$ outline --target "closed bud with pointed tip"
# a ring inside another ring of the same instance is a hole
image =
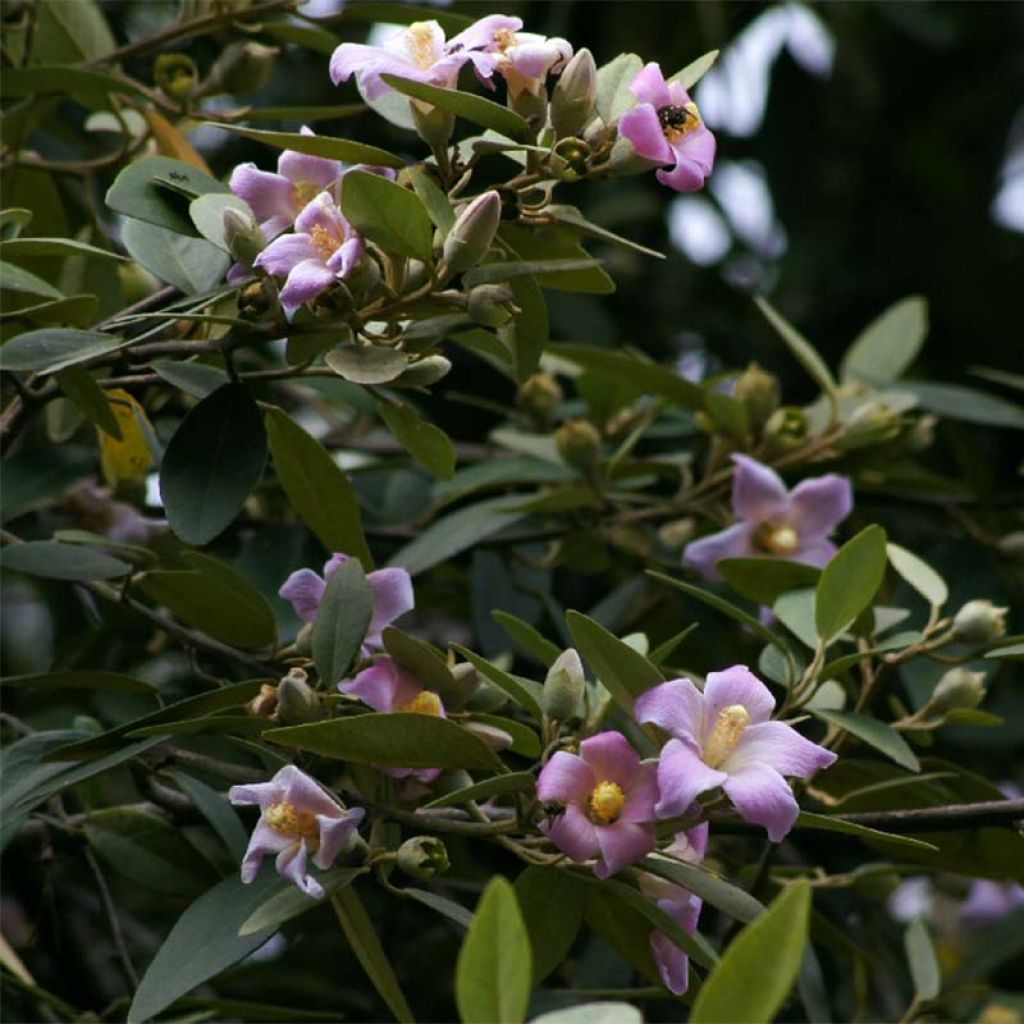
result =
[[[224,239],[233,258],[239,263],[251,268],[256,258],[266,245],[266,240],[258,224],[253,216],[240,209],[228,206],[224,210],[222,216]]]
[[[485,284],[474,287],[469,294],[467,304],[467,312],[476,323],[491,327],[502,327],[508,325],[522,311],[515,302],[515,296],[509,285],[497,284]]]
[[[601,449],[601,437],[596,427],[585,419],[572,419],[564,422],[555,432],[554,436],[556,447],[562,459],[568,464],[578,469],[585,470],[591,469],[600,461]]]
[[[548,718],[558,721],[566,721],[579,715],[585,688],[585,679],[582,662],[576,650],[568,647],[555,661],[550,667],[545,680],[541,703],[543,712]]]
[[[565,396],[555,377],[545,372],[538,372],[531,375],[520,387],[516,396],[516,406],[542,424],[546,424],[560,406]]]
[[[317,696],[308,684],[306,672],[299,668],[293,668],[279,683],[277,689],[278,714],[281,720],[287,724],[299,724],[316,720],[322,717],[320,705]]]
[[[462,273],[477,266],[486,254],[495,236],[501,217],[501,198],[495,190],[488,190],[478,196],[462,211],[449,232],[443,248],[443,262],[449,275]]]
[[[756,362],[752,362],[736,381],[733,395],[746,406],[751,424],[755,430],[760,431],[780,405],[780,385],[777,377],[761,368]]]
[[[978,646],[988,644],[1003,637],[1006,632],[1006,616],[1009,609],[1005,607],[999,607],[987,599],[974,599],[962,606],[953,619],[953,632],[956,639],[963,643]]]
[[[948,711],[959,709],[970,709],[978,706],[984,698],[986,691],[985,684],[986,672],[974,672],[962,667],[955,667],[944,674],[939,681],[924,711],[925,717],[936,717]]]
[[[450,864],[446,846],[439,838],[431,836],[417,836],[407,840],[399,847],[396,860],[398,868],[411,877],[420,880],[428,880],[446,871]]]
[[[553,92],[550,111],[551,123],[560,139],[577,135],[589,121],[594,109],[597,95],[597,71],[594,59],[590,51],[585,48],[578,51],[566,66]]]

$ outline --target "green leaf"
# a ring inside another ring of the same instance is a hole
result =
[[[342,161],[347,163],[398,168],[406,166],[404,159],[378,147],[349,140],[319,135],[310,135],[260,130],[219,123],[209,123],[210,127],[226,130],[240,136],[278,148]],[[346,188],[351,179],[346,175]]]
[[[136,992],[127,1016],[128,1024],[142,1024],[158,1014],[176,1000],[248,955],[264,943],[273,931],[269,929],[242,937],[237,933],[240,927],[272,894],[290,884],[266,869],[253,883],[245,886],[236,875],[223,880],[190,905],[178,920],[148,968]]]
[[[886,533],[880,526],[872,524],[844,545],[823,569],[816,588],[815,607],[815,625],[818,636],[825,642],[829,642],[845,629],[871,604],[883,581],[887,562]]]
[[[259,649],[274,644],[277,637],[276,621],[270,603],[241,573],[221,562],[197,552],[186,552],[183,556],[191,570],[157,570],[144,573],[139,582],[142,590],[157,603],[166,606],[176,619],[230,645],[248,649]]]
[[[308,751],[338,760],[403,768],[455,768],[499,770],[504,766],[484,741],[452,721],[441,717],[410,712],[375,713],[272,730],[263,734],[263,740]]]
[[[471,716],[471,721],[495,728],[504,731],[512,740],[510,751],[532,760],[540,759],[541,751],[541,742],[537,732],[530,726],[516,719],[474,711]]]
[[[484,891],[477,907],[473,921],[459,954],[456,969],[456,1000],[462,1024],[518,1024],[525,1020],[532,984],[531,948],[528,934],[514,889],[502,876],[494,876]]]
[[[781,594],[773,604],[772,609],[778,620],[806,646],[813,650],[817,646],[818,638],[815,626],[815,589],[811,587],[802,587]]]
[[[313,630],[312,651],[314,661],[322,686],[332,687],[345,678],[362,645],[372,617],[374,597],[358,559],[350,558],[339,566],[328,578]]]
[[[172,285],[188,295],[201,294],[215,287],[223,278],[231,261],[227,253],[204,239],[188,237],[169,229],[140,220],[128,220],[122,230],[122,240],[131,257],[161,280]]]
[[[546,667],[550,666],[562,653],[561,649],[542,635],[535,627],[511,614],[500,610],[493,610],[491,614],[492,619],[500,625],[509,635],[520,649]]]
[[[661,671],[641,654],[595,621],[576,611],[568,611],[566,621],[576,646],[587,664],[625,712],[631,715],[634,700],[647,689],[664,681]]]
[[[644,62],[638,55],[631,53],[622,53],[608,63],[597,69],[597,79],[596,110],[604,122],[609,125],[617,123],[623,115],[635,106],[638,101],[631,88],[632,83],[644,66]]]
[[[511,323],[499,329],[498,338],[513,354],[516,378],[519,382],[523,382],[536,371],[549,337],[550,323],[546,300],[540,286],[534,277],[518,277],[509,282],[515,301],[520,311]]]
[[[791,352],[827,397],[833,409],[833,419],[838,409],[838,397],[836,383],[828,366],[810,343],[761,296],[755,296],[754,300],[761,312],[782,338]]]
[[[37,66],[5,69],[3,87],[4,97],[40,97],[48,95],[69,95],[95,102],[112,93],[119,93],[140,97],[146,95],[137,84],[116,74],[93,69],[72,67],[66,65],[48,66]]]
[[[639,865],[644,871],[669,881],[695,894],[709,904],[740,921],[751,922],[765,910],[763,904],[744,890],[726,881],[706,868],[656,854],[645,857]]]
[[[639,1009],[627,1003],[605,1000],[600,1002],[584,1003],[562,1009],[550,1011],[534,1018],[530,1024],[644,1024],[644,1019]]]
[[[829,710],[813,707],[808,708],[815,716],[837,726],[855,736],[904,767],[915,772],[921,770],[918,759],[904,738],[887,724],[867,715],[852,712]]]
[[[333,894],[331,900],[345,935],[357,958],[378,992],[398,1021],[404,1024],[411,1024],[414,1019],[394,972],[378,937],[372,921],[354,887],[346,886]]]
[[[385,648],[394,661],[411,672],[425,686],[439,693],[444,701],[457,687],[457,683],[444,656],[428,642],[405,633],[394,627],[386,627],[383,632],[382,637]]]
[[[85,689],[116,692],[132,692],[155,696],[159,693],[152,684],[124,675],[112,672],[94,670],[79,670],[77,671],[59,671],[35,675],[27,675],[10,677],[0,680],[0,687],[24,687],[32,691],[54,689]]]
[[[200,780],[184,772],[174,771],[172,776],[180,789],[186,794],[222,840],[234,858],[240,862],[246,851],[249,837],[238,815],[228,800],[227,794],[216,790]],[[287,891],[293,891],[290,887]]]
[[[229,193],[229,187],[184,161],[161,156],[151,156],[130,163],[118,174],[106,195],[106,203],[112,209],[128,217],[144,221],[183,235],[195,236],[195,228],[188,214],[188,202],[157,181],[171,181],[196,196],[211,193]]]
[[[122,430],[103,390],[92,375],[81,366],[72,366],[61,371],[56,375],[58,384],[64,393],[87,419],[115,440],[122,440]]]
[[[240,737],[257,736],[269,727],[267,721],[260,717],[245,714],[227,715],[218,714],[202,717],[166,722],[132,730],[128,734],[129,738],[157,736],[168,737],[209,733]]]
[[[318,538],[328,551],[348,553],[359,559],[366,571],[373,570],[373,560],[364,534],[358,497],[350,481],[323,446],[278,407],[264,407],[264,418],[270,450],[278,480],[295,512]]]
[[[780,595],[790,590],[816,585],[821,571],[806,564],[780,559],[751,557],[753,558],[727,558],[718,562],[716,568],[734,590],[745,597],[770,608]]]
[[[251,208],[246,201],[231,193],[207,193],[192,200],[188,207],[189,215],[196,229],[203,238],[225,252],[231,252],[225,236],[223,218],[224,212],[230,208],[248,216],[253,217]]]
[[[501,496],[464,507],[434,522],[392,557],[388,564],[404,568],[412,575],[416,575],[464,551],[523,518],[524,513],[508,507],[514,502],[507,496]]]
[[[841,833],[872,841],[876,844],[884,844],[896,848],[909,848],[936,851],[936,847],[932,844],[916,838],[884,831],[834,817],[806,812],[800,812],[796,824],[802,828]]]
[[[437,478],[447,480],[454,475],[456,459],[455,449],[447,435],[439,428],[419,417],[410,405],[379,402],[376,409],[393,436],[409,453],[412,457]]]
[[[429,264],[432,259],[433,226],[426,208],[416,193],[400,186],[379,175],[362,171],[352,171],[346,174],[341,203],[344,216],[354,228],[389,253],[418,259]]]
[[[711,68],[715,63],[719,55],[719,50],[715,49],[707,52],[674,74],[667,80],[669,84],[679,82],[689,92]]]
[[[117,253],[90,245],[75,239],[65,238],[20,238],[0,241],[0,256],[7,258],[22,256],[85,256],[95,259],[105,259],[124,263],[125,258]]]
[[[229,526],[258,482],[267,461],[267,438],[259,408],[243,383],[228,383],[195,405],[178,427],[167,446],[160,472],[160,489],[171,530],[186,543],[200,546],[208,543]]]
[[[946,418],[987,426],[1002,427],[1010,429],[1024,429],[1024,408],[1007,400],[975,389],[953,384],[904,380],[899,385],[901,391],[908,391],[916,396],[923,407]]]
[[[34,274],[12,263],[0,261],[0,288],[6,291],[12,291],[59,300],[64,298],[63,293],[49,282]]]
[[[47,328],[21,334],[7,342],[0,349],[0,370],[29,371],[52,373],[107,353],[124,344],[122,339],[110,334],[66,328]]]
[[[128,563],[97,550],[79,546],[48,541],[32,541],[5,547],[0,555],[0,564],[4,570],[20,572],[37,577],[78,582],[110,579],[127,575],[132,571],[132,566]]]
[[[912,296],[896,303],[881,314],[864,329],[844,355],[841,365],[841,377],[845,380],[853,378],[869,383],[889,383],[899,378],[911,365],[919,353],[928,329],[928,303],[922,296]]]
[[[523,142],[529,141],[531,137],[529,125],[521,116],[508,108],[475,94],[414,81],[389,74],[384,74],[380,77],[398,92],[430,104],[480,126],[495,131],[508,138]]]
[[[411,358],[407,353],[384,346],[361,346],[347,345],[333,348],[325,354],[325,361],[329,368],[346,380],[363,385],[375,385],[388,383],[401,375],[409,365]]]
[[[474,915],[459,903],[441,896],[433,892],[412,887],[407,887],[402,890],[404,895],[441,914],[464,929],[468,929],[472,923]]]
[[[553,259],[544,259],[489,263],[480,265],[463,276],[464,286],[472,288],[477,285],[508,281],[522,276],[551,274],[593,269],[600,266],[600,261],[594,258],[564,259]]]
[[[533,788],[536,780],[532,772],[516,772],[498,775],[439,797],[423,805],[428,808],[456,806],[471,801],[475,801],[506,793],[527,791]]]
[[[59,0],[42,0],[37,6],[33,60],[62,65],[94,60],[103,56],[115,48],[116,42],[98,5],[92,0],[79,0],[71,5]]]
[[[904,945],[914,985],[916,999],[922,1001],[934,999],[939,995],[942,986],[941,971],[933,944],[926,923],[919,917],[911,921],[904,933]]]
[[[416,193],[424,204],[432,221],[442,234],[442,240],[450,230],[457,218],[447,195],[421,165],[410,168],[408,172],[410,180]]]
[[[452,644],[452,648],[465,658],[486,678],[510,697],[539,722],[543,716],[538,699],[541,687],[529,680],[521,679],[499,668],[481,656],[459,644]],[[532,691],[536,686],[536,694]]]
[[[238,930],[239,937],[274,929],[307,911],[323,905],[323,899],[310,896],[295,886],[289,886],[273,895],[244,921]],[[316,878],[323,888],[325,897],[349,884],[367,869],[363,867],[333,868],[325,872],[313,872]]]
[[[891,542],[886,545],[888,560],[898,574],[933,606],[941,608],[949,598],[949,592],[946,583],[934,569],[916,555],[902,547]]]
[[[811,905],[811,890],[806,881],[801,880],[788,885],[759,918],[746,926],[727,948],[719,965],[708,977],[697,996],[690,1018],[693,1024],[768,1024],[773,1021],[796,981],[807,945]]]
[[[518,875],[514,887],[531,946],[533,985],[538,985],[562,963],[574,943],[582,923],[586,898],[586,888],[567,871],[552,867],[530,865]]]
[[[193,397],[201,399],[206,397],[228,382],[228,378],[225,372],[217,367],[197,362],[188,362],[164,360],[157,360],[150,364],[153,370],[163,379],[180,390]]]

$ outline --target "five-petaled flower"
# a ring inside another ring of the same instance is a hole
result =
[[[276,854],[275,870],[309,896],[320,899],[323,895],[323,887],[307,870],[307,858],[311,853],[317,868],[328,869],[339,854],[352,848],[356,841],[358,827],[365,813],[363,809],[346,809],[327,793],[317,782],[293,765],[286,765],[267,783],[232,786],[228,797],[234,805],[257,805],[260,809],[260,818],[253,832],[241,866],[241,880],[247,884],[254,880],[265,855]]]
[[[366,580],[373,592],[373,609],[369,626],[363,644],[364,653],[382,649],[382,631],[399,617],[413,608],[415,604],[411,578],[406,570],[398,568],[386,568],[367,573]],[[298,615],[308,623],[316,620],[328,578],[351,556],[336,552],[325,565],[322,576],[309,569],[303,569],[293,572],[279,589],[279,595],[290,602]]]
[[[625,737],[617,731],[607,731],[583,740],[578,756],[561,750],[556,752],[542,769],[537,784],[537,798],[551,809],[539,828],[564,852],[579,862],[598,857],[594,873],[602,879],[614,874],[652,851],[655,845],[654,808],[658,794],[655,762],[642,762]]]
[[[732,456],[736,466],[733,478],[732,509],[737,522],[724,530],[690,543],[684,551],[684,560],[710,579],[720,579],[715,565],[723,558],[757,556],[778,557],[822,568],[836,552],[836,546],[828,539],[852,510],[853,498],[850,479],[834,474],[804,480],[790,492],[774,470],[747,456],[737,454]]]
[[[655,811],[660,818],[684,814],[698,795],[720,786],[744,819],[765,827],[771,840],[777,843],[791,830],[800,810],[785,776],[807,777],[835,762],[837,755],[801,736],[790,724],[769,720],[776,703],[768,688],[742,664],[708,675],[703,693],[689,679],[675,679],[652,687],[635,700],[635,717],[640,723],[654,723],[673,735],[663,748],[658,765],[659,800]]]
[[[715,137],[705,126],[698,109],[681,83],[666,81],[657,63],[648,63],[635,77],[630,87],[640,102],[621,118],[618,128],[619,134],[630,142],[638,156],[661,166],[656,175],[660,183],[680,192],[691,192],[702,188],[713,167],[716,149]]]

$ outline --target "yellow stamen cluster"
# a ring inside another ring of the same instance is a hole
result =
[[[399,711],[439,716],[442,711],[442,702],[437,694],[428,690],[422,690],[414,697],[399,707]]]
[[[516,35],[513,30],[506,28],[502,28],[495,31],[493,39],[499,51],[503,53],[512,46],[516,44]]]
[[[310,233],[312,245],[324,261],[328,260],[338,248],[338,242],[326,228],[319,224],[313,226]]]
[[[314,182],[304,181],[294,184],[294,194],[299,205],[304,206],[317,196],[322,190],[321,186]]]
[[[621,787],[616,783],[606,780],[599,783],[592,791],[589,802],[589,808],[591,820],[598,824],[608,825],[614,823],[620,815],[625,804],[626,797]]]
[[[410,53],[415,64],[420,68],[425,70],[431,68],[436,61],[435,44],[433,33],[428,22],[417,22],[410,25],[407,32]]]
[[[758,529],[755,536],[755,543],[762,550],[770,554],[781,557],[792,556],[800,547],[800,537],[795,528],[787,524],[763,523]]]
[[[703,760],[709,767],[718,768],[735,749],[745,729],[749,724],[751,719],[750,713],[742,704],[728,705],[719,712],[714,726],[703,747]]]
[[[302,810],[284,800],[268,807],[265,813],[265,819],[268,825],[280,834],[297,839],[305,839],[311,847],[319,843],[319,826],[314,813]]]

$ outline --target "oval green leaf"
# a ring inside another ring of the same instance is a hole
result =
[[[827,643],[850,625],[872,602],[883,580],[887,563],[886,534],[880,526],[872,524],[844,545],[823,569],[817,585],[815,597],[815,625],[818,636]]]
[[[0,555],[0,564],[5,570],[21,572],[36,577],[79,582],[110,579],[123,576],[133,571],[130,564],[95,549],[49,541],[33,541],[7,546]]]

